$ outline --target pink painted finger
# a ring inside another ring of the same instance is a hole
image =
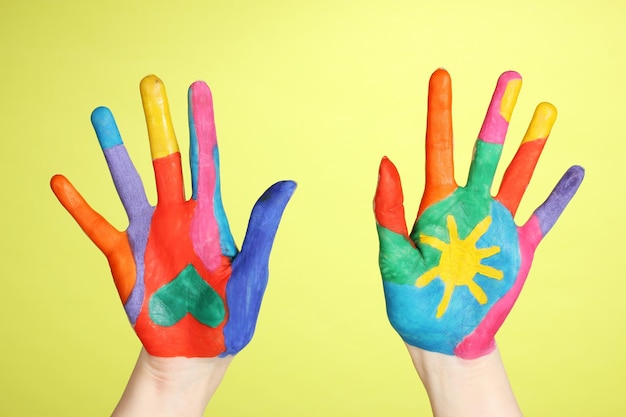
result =
[[[192,175],[197,174],[197,190],[194,194],[197,200],[197,205],[192,223],[191,235],[194,248],[209,270],[213,270],[219,267],[221,263],[220,232],[218,223],[215,213],[215,195],[220,193],[216,188],[218,177],[214,155],[217,151],[217,144],[212,97],[209,87],[203,82],[196,82],[191,85],[189,93],[190,123],[192,141],[196,141],[198,158],[192,158]]]
[[[489,195],[507,131],[511,115],[521,88],[521,77],[517,72],[510,71],[502,74],[499,78],[483,124],[475,144],[474,153],[468,179],[467,186],[484,195]]]
[[[515,71],[509,71],[502,74],[499,78],[478,137],[485,142],[503,145],[510,119],[518,97],[521,88],[522,80],[521,76]]]

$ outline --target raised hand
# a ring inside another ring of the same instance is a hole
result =
[[[190,160],[192,184],[192,197],[185,201],[180,155],[172,124],[164,85],[156,76],[148,76],[141,81],[140,89],[147,124],[158,197],[156,208],[149,204],[140,178],[128,155],[111,112],[102,106],[92,112],[92,122],[112,176],[113,181],[129,219],[129,226],[125,232],[120,232],[89,206],[68,180],[59,174],[51,179],[52,191],[89,237],[107,257],[117,289],[129,320],[146,349],[153,356],[212,357],[237,354],[252,338],[268,276],[268,263],[270,252],[282,213],[296,186],[292,181],[279,182],[271,186],[259,199],[253,208],[247,232],[240,253],[235,245],[221,200],[218,151],[211,93],[207,85],[202,82],[192,84],[189,91]]]
[[[399,174],[389,159],[382,158],[374,204],[380,247],[379,263],[383,280],[388,316],[392,325],[407,344],[430,351],[471,359],[485,355],[495,348],[494,336],[516,301],[528,274],[537,245],[552,227],[580,185],[585,171],[579,166],[573,166],[563,176],[547,199],[522,226],[515,225],[514,216],[556,117],[556,109],[549,103],[539,104],[518,150],[504,175],[498,195],[492,197],[491,188],[511,115],[521,86],[521,77],[516,72],[505,72],[499,79],[476,143],[467,183],[464,187],[458,186],[454,178],[450,75],[441,69],[432,74],[429,89],[426,142],[426,183],[416,221],[409,235],[404,217],[403,196]]]

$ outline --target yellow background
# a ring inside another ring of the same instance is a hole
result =
[[[241,243],[250,208],[266,186],[279,179],[294,178],[300,185],[286,212],[270,259],[271,276],[254,340],[236,359],[207,410],[207,416],[414,416],[430,414],[427,398],[402,344],[387,322],[377,263],[377,243],[371,206],[379,159],[386,153],[397,165],[403,178],[408,218],[416,212],[423,180],[423,142],[428,76],[440,65],[450,70],[453,81],[457,180],[464,183],[473,144],[499,73],[509,69],[519,70],[525,81],[512,121],[503,160],[508,162],[521,138],[536,104],[545,100],[556,104],[560,114],[517,218],[521,223],[543,199],[567,167],[578,162],[588,173],[576,198],[540,247],[526,287],[497,339],[520,405],[528,416],[614,416],[626,414],[626,356],[624,244],[625,84],[626,6],[616,0],[574,1],[279,1],[0,1],[0,137],[2,285],[0,289],[0,416],[90,416],[110,414],[123,389],[140,347],[119,303],[105,259],[57,202],[48,186],[49,177],[62,171],[98,210],[122,230],[127,224],[89,121],[90,110],[101,104],[111,108],[152,199],[154,192],[149,152],[138,89],[139,79],[152,72],[160,76],[167,86],[182,153],[187,151],[186,88],[195,79],[204,79],[213,89],[221,153],[223,198],[236,240]]]

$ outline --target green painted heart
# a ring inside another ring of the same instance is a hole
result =
[[[193,265],[189,264],[170,282],[162,287],[153,294],[149,302],[149,314],[152,321],[158,325],[167,327],[175,324],[189,313],[200,322],[210,327],[216,328],[225,319],[225,309],[224,302],[213,288],[205,281],[201,277]]]

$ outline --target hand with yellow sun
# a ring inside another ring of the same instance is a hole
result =
[[[509,122],[521,85],[521,77],[516,72],[505,72],[499,79],[476,143],[467,183],[461,188],[454,180],[451,105],[451,83],[449,74],[440,68],[430,77],[426,139],[426,184],[416,221],[410,234],[406,226],[400,177],[394,165],[385,157],[381,162],[374,204],[380,247],[379,263],[383,281],[389,321],[407,344],[426,350],[471,359],[490,353],[495,347],[494,336],[516,301],[528,274],[537,245],[554,224],[580,185],[585,171],[579,166],[573,166],[565,173],[548,198],[523,225],[519,226],[514,222],[514,216],[556,117],[556,109],[549,103],[539,104],[518,150],[506,171],[496,197],[491,196],[491,188]]]

